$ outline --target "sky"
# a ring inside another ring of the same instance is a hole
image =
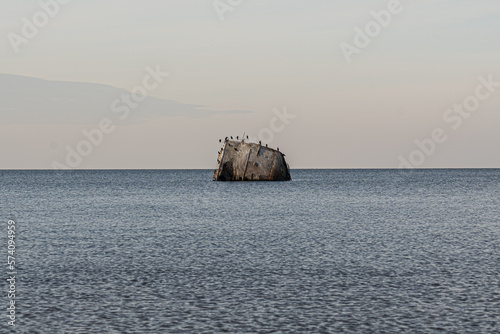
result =
[[[500,140],[500,3],[496,0],[399,0],[377,1],[327,0],[69,0],[14,1],[3,1],[0,16],[0,169],[215,169],[220,138],[246,134],[286,153],[290,168],[500,168],[497,146]]]

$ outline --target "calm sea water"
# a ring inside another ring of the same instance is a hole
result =
[[[391,170],[293,170],[293,182],[273,183],[217,183],[211,181],[213,171],[0,171],[2,222],[2,256],[6,258],[7,219],[15,219],[17,226],[17,332],[28,333],[339,333],[405,332],[500,333],[500,170],[422,170],[403,173]],[[2,313],[2,329],[7,328],[7,298],[4,287]]]

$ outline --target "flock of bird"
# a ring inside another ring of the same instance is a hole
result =
[[[221,148],[219,152],[218,150],[218,155],[217,164],[220,164],[220,156],[223,151],[223,148]],[[234,140],[233,136],[232,136],[225,137],[224,142],[224,143],[229,140],[229,139]],[[236,136],[236,140],[238,140],[241,138],[238,136]],[[219,139],[219,143],[221,143],[223,142],[222,139]],[[259,145],[262,145],[262,143],[259,139]],[[268,146],[268,144],[265,144],[266,149]],[[246,136],[246,139],[249,139],[249,136]],[[278,153],[279,151],[279,146],[277,149]],[[243,142],[243,138],[242,136],[242,140]],[[283,155],[284,157],[284,154]]]
[[[229,138],[232,140],[234,139],[233,136],[229,136],[229,137],[225,137],[224,142],[229,140]],[[239,140],[239,136],[236,136],[236,140]],[[219,139],[219,143],[222,143],[222,139]],[[263,142],[259,141],[259,145],[262,145],[262,143]],[[249,139],[249,136],[246,136],[246,139]],[[265,147],[268,147],[268,144],[265,144]],[[277,149],[279,152],[279,147]],[[219,153],[220,155],[220,152]]]
[[[225,137],[225,141],[228,141],[229,139],[230,138],[232,140],[234,139],[233,136],[230,136],[230,137]],[[222,143],[222,139],[219,139],[219,143]],[[236,139],[239,140],[239,136],[236,136]],[[246,139],[249,139],[249,136],[246,136]],[[243,140],[243,137],[242,138]]]

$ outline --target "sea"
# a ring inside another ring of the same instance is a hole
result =
[[[0,332],[39,333],[485,333],[500,333],[500,169],[481,169],[389,170],[292,170],[292,182],[212,182],[213,170],[138,170],[0,171],[1,209],[0,230],[3,286],[0,301]],[[7,266],[9,240],[15,240],[15,297],[8,298],[10,270]],[[15,328],[10,323],[8,306],[15,300]],[[15,227],[15,238],[9,239],[9,220]]]

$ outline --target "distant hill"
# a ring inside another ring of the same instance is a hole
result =
[[[119,116],[113,113],[111,105],[116,99],[120,99],[123,94],[131,94],[128,91],[110,86],[101,84],[73,82],[52,81],[36,78],[5,74],[0,74],[0,121],[4,124],[96,124],[104,117]],[[172,116],[203,117],[224,113],[243,113],[247,111],[219,111],[207,110],[208,106],[186,104],[170,100],[148,97],[133,110],[123,123],[139,122],[156,118]]]

